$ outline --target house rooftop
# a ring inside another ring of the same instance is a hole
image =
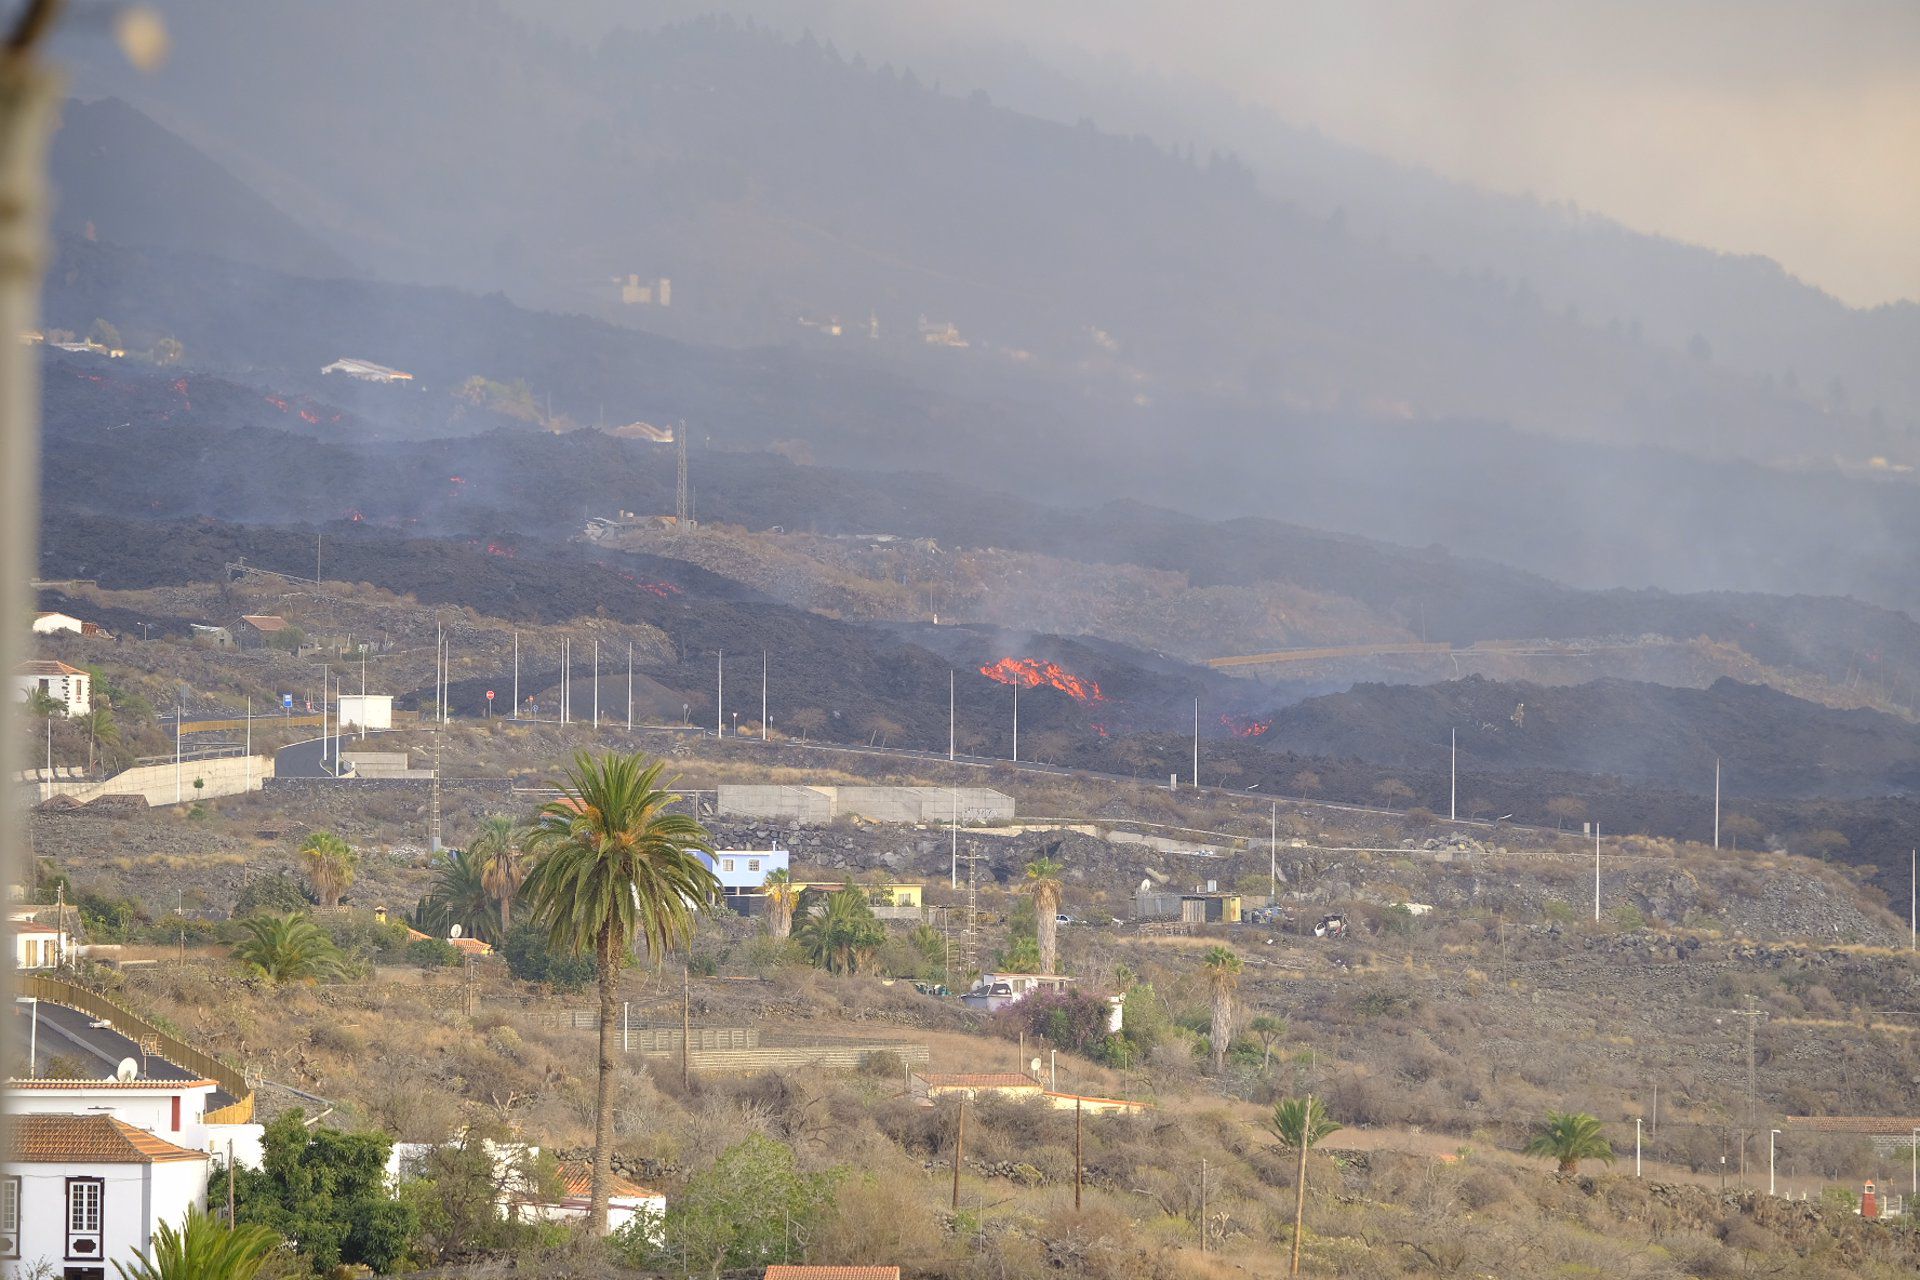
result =
[[[123,1081],[117,1079],[77,1078],[55,1078],[25,1079],[14,1078],[7,1081],[6,1088],[10,1090],[30,1090],[48,1092],[77,1091],[185,1091],[202,1088],[218,1089],[217,1082],[205,1079],[142,1079]]]
[[[16,665],[15,669],[16,675],[31,676],[70,676],[87,674],[82,670],[57,660],[27,660]]]
[[[27,1114],[14,1117],[8,1126],[6,1151],[8,1163],[65,1164],[143,1164],[209,1159],[206,1153],[183,1148],[109,1115]]]
[[[282,617],[275,615],[242,615],[240,620],[263,632],[275,632],[285,629],[288,625],[287,621]]]
[[[592,1166],[590,1160],[562,1161],[557,1172],[569,1198],[586,1198],[591,1196]],[[643,1200],[656,1197],[659,1193],[629,1180],[614,1172],[611,1176],[610,1194],[615,1197],[626,1197]]]
[[[1021,1088],[1040,1089],[1039,1082],[1020,1072],[977,1072],[973,1073],[917,1073],[920,1079],[930,1087],[967,1088]]]

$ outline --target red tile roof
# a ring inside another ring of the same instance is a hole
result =
[[[1024,1074],[1016,1072],[983,1072],[979,1073],[921,1073],[920,1077],[929,1087],[960,1088],[1015,1088],[1040,1089],[1039,1082]]]
[[[559,1165],[559,1176],[568,1196],[583,1199],[591,1196],[592,1166],[589,1161],[565,1161]],[[611,1176],[610,1194],[615,1197],[628,1197],[645,1200],[660,1194],[634,1183],[614,1172]]]
[[[899,1280],[901,1269],[897,1266],[831,1266],[773,1265],[766,1268],[765,1280]]]
[[[111,1078],[57,1078],[10,1079],[5,1083],[8,1090],[39,1090],[56,1091],[80,1089],[183,1091],[198,1089],[215,1089],[219,1087],[216,1081],[205,1079],[179,1080],[160,1080],[150,1079],[123,1081]]]
[[[285,619],[276,615],[242,615],[240,620],[249,624],[259,631],[264,632],[276,632],[284,629],[289,625]]]
[[[57,660],[28,660],[17,664],[15,671],[17,675],[34,676],[62,676],[85,675],[84,671]]]
[[[180,1147],[108,1115],[27,1115],[14,1116],[8,1125],[7,1160],[13,1163],[59,1164],[152,1163],[209,1159],[206,1153]]]

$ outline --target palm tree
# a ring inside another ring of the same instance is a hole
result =
[[[498,905],[500,937],[504,937],[511,929],[511,905],[527,875],[525,839],[526,829],[514,819],[506,817],[490,817],[482,823],[480,832],[469,845],[468,856],[477,862],[481,881],[486,893]]]
[[[93,701],[90,711],[81,719],[88,736],[88,772],[93,772],[96,744],[115,745],[122,739],[111,706],[102,699]]]
[[[794,885],[789,870],[777,869],[767,875],[764,887],[767,909],[769,932],[776,938],[787,938],[791,933],[795,905],[798,897],[798,891]]]
[[[551,949],[595,956],[601,1006],[594,1157],[590,1205],[591,1226],[597,1234],[607,1234],[610,1190],[617,997],[621,963],[639,941],[658,957],[691,943],[697,910],[715,900],[720,884],[694,851],[711,852],[708,834],[692,816],[667,811],[678,798],[659,784],[664,762],[645,763],[643,756],[612,753],[598,757],[580,751],[568,773],[559,798],[542,807],[529,842],[537,859],[522,888],[532,913],[546,931]]]
[[[1224,1069],[1225,1057],[1232,1037],[1233,997],[1244,962],[1234,951],[1222,946],[1215,946],[1208,951],[1203,960],[1203,969],[1212,994],[1212,1014],[1210,1037],[1214,1072],[1219,1073]]]
[[[337,834],[327,831],[315,831],[305,838],[298,850],[306,875],[322,906],[337,907],[343,894],[354,882],[358,854]]]
[[[431,889],[417,904],[412,921],[415,928],[435,936],[444,936],[456,923],[469,936],[496,943],[504,943],[505,933],[500,914],[500,905],[486,887],[482,865],[472,850],[450,849],[443,851],[433,868],[434,877]]]
[[[1540,1131],[1536,1133],[1522,1151],[1527,1156],[1550,1158],[1557,1161],[1559,1173],[1575,1173],[1581,1159],[1597,1159],[1611,1165],[1616,1156],[1602,1131],[1601,1122],[1591,1114],[1549,1112]]]
[[[996,965],[999,971],[1009,973],[1044,973],[1038,944],[1031,938],[1022,936],[1012,940],[1010,944],[997,958]]]
[[[851,883],[813,902],[795,934],[810,963],[834,973],[849,974],[858,973],[885,940],[885,930],[875,915],[864,891]]]
[[[1310,1096],[1304,1099],[1286,1098],[1276,1104],[1267,1126],[1285,1150],[1296,1150],[1303,1142],[1310,1149],[1343,1127],[1330,1117],[1320,1099]]]
[[[1058,914],[1064,888],[1058,876],[1062,865],[1052,857],[1043,854],[1027,865],[1025,889],[1033,898],[1036,916],[1036,936],[1039,952],[1039,972],[1056,973]]]
[[[236,944],[232,953],[254,975],[276,982],[315,981],[343,976],[346,962],[329,935],[303,914],[252,916],[240,922],[244,935]]]
[[[256,1225],[227,1226],[196,1207],[190,1209],[182,1225],[160,1224],[148,1249],[131,1263],[116,1261],[114,1266],[122,1280],[255,1280],[281,1242],[280,1237],[267,1227]]]

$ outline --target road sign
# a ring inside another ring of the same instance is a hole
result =
[[[283,693],[281,699],[281,705],[286,709],[291,709],[293,702],[293,695],[290,693]]]
[[[490,702],[494,700],[495,696],[495,691],[490,689],[485,692],[486,699]]]

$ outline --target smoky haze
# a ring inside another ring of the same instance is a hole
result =
[[[573,426],[690,419],[703,443],[868,468],[940,468],[969,482],[1061,502],[1135,498],[1213,517],[1254,514],[1513,564],[1581,586],[1846,593],[1899,609],[1915,604],[1913,471],[1920,414],[1920,307],[1852,308],[1764,259],[1729,256],[1736,234],[1690,242],[1639,234],[1596,193],[1577,198],[1625,223],[1487,189],[1520,186],[1463,162],[1525,159],[1505,115],[1550,132],[1557,102],[1600,104],[1604,50],[1659,44],[1615,80],[1776,103],[1799,96],[1776,51],[1786,11],[1766,8],[1718,60],[1692,58],[1713,27],[1695,12],[1657,42],[1652,10],[1594,5],[1552,23],[1478,6],[1450,22],[1428,9],[1233,9],[1182,32],[1151,6],[1050,6],[1028,21],[991,6],[965,20],[843,3],[725,19],[684,5],[517,8],[435,1],[247,6],[183,0],[167,6],[176,55],[161,73],[132,84],[93,47],[73,50],[76,93],[130,99],[71,111],[58,156],[67,270],[52,278],[49,310],[78,329],[97,317],[179,337],[201,367],[322,393],[316,370],[344,354],[413,368],[426,406],[373,426],[415,436],[542,422]],[[1807,56],[1830,83],[1882,74],[1912,23],[1887,10],[1884,42],[1832,37]],[[1649,141],[1635,171],[1647,191],[1783,208],[1704,169],[1681,182]],[[1291,95],[1336,83],[1406,123],[1382,142]],[[1564,159],[1629,169],[1634,146],[1563,136]],[[1890,217],[1900,201],[1801,181],[1859,218]],[[139,172],[100,159],[135,134],[169,161]],[[327,75],[291,75],[273,51],[295,49]]]

